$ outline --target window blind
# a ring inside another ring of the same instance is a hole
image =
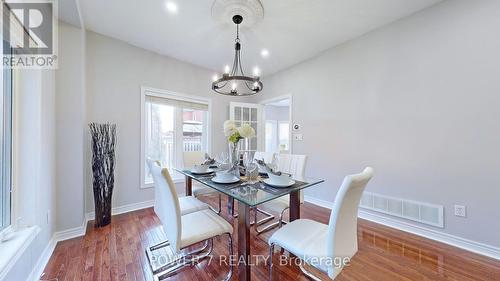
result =
[[[171,106],[179,108],[188,109],[207,111],[208,111],[208,104],[204,104],[204,103],[185,100],[181,100],[167,97],[161,97],[146,95],[146,102]]]

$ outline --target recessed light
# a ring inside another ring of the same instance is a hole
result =
[[[269,51],[266,49],[262,49],[261,52],[261,56],[265,58],[267,58],[269,55]]]
[[[253,71],[253,75],[257,77],[260,75],[260,70],[257,66],[255,67],[254,67]]]
[[[166,4],[166,8],[170,13],[175,14],[177,13],[178,9],[177,4],[173,2],[167,1]]]

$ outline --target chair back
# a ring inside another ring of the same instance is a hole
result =
[[[305,170],[307,157],[306,155],[284,154],[279,154],[278,159],[278,170],[285,173],[291,174],[293,179],[303,180],[305,176]],[[300,202],[303,203],[304,201],[304,193],[300,190]]]
[[[183,163],[185,168],[190,168],[194,166],[194,165],[198,165],[202,164],[205,158],[205,152],[199,151],[192,151],[188,152],[183,152]]]
[[[158,162],[148,160],[148,164],[154,181],[155,189],[155,203],[154,210],[162,224],[167,237],[170,242],[170,246],[176,254],[180,251],[181,233],[181,214],[180,207],[175,185],[172,180],[167,168],[161,168]]]
[[[261,160],[263,159],[265,163],[271,163],[273,159],[275,153],[271,152],[256,151],[254,154],[254,159],[257,160]]]
[[[327,249],[329,258],[338,258],[351,257],[358,251],[357,234],[357,220],[359,203],[364,190],[367,184],[373,176],[374,170],[370,167],[366,167],[362,173],[346,176],[343,181],[342,185],[336,196],[329,221],[328,232]],[[333,262],[328,269],[328,276],[333,279],[342,269],[342,267],[335,267]]]

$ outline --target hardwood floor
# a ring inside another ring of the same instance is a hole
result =
[[[494,260],[443,244],[360,219],[358,225],[359,251],[336,280],[464,280],[500,280],[500,261]],[[152,208],[141,210],[113,217],[111,225],[99,229],[93,228],[93,222],[88,223],[86,236],[58,243],[55,250],[46,267],[41,280],[154,280],[144,251],[145,247],[161,242],[165,237]],[[219,266],[219,255],[227,255],[227,238],[223,236],[214,240],[214,257],[211,261],[205,260],[196,265],[187,267],[167,280],[219,280],[227,274],[228,266]],[[295,265],[279,266],[279,253],[273,256],[274,263],[273,280],[308,280]],[[301,210],[302,218],[308,218],[327,223],[330,211],[305,202]],[[272,232],[259,235],[252,231],[251,254],[268,256],[267,240]],[[263,259],[256,259],[252,268],[252,280],[268,280],[268,268]],[[224,211],[223,216],[230,221],[233,221]],[[236,231],[237,219],[234,220],[233,225]],[[237,274],[233,274],[232,280],[237,280]],[[233,235],[233,239],[237,240],[237,235]]]

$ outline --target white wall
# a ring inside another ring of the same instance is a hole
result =
[[[57,149],[56,153],[57,161],[57,231],[65,230],[81,226],[84,219],[85,199],[84,177],[87,164],[84,154],[85,150],[84,133],[86,129],[85,112],[84,63],[84,41],[82,29],[60,22],[59,27],[59,56],[56,85],[56,141]]]
[[[326,183],[305,191],[306,195],[332,201],[345,175],[360,171],[369,164],[375,168],[375,177],[368,187],[369,191],[397,197],[445,205],[445,227],[443,232],[495,246],[500,246],[500,210],[498,206],[500,195],[500,148],[499,122],[500,118],[500,35],[500,1],[490,0],[473,1],[465,0],[448,1],[329,50],[319,56],[265,79],[262,99],[287,94],[293,94],[293,121],[302,124],[303,141],[294,142],[294,152],[309,155],[307,175],[326,179]],[[468,205],[467,219],[453,216],[454,203]]]
[[[117,124],[117,136],[115,182],[115,187],[112,206],[116,207],[151,200],[155,197],[152,189],[140,189],[140,109],[140,86],[147,86],[185,94],[212,98],[212,133],[213,153],[227,149],[227,143],[223,138],[222,127],[223,121],[228,118],[228,105],[230,100],[245,101],[244,98],[229,98],[213,94],[210,87],[213,71],[196,66],[135,47],[120,41],[91,32],[87,32],[87,122],[109,122]],[[94,207],[91,185],[91,179],[89,179],[87,189],[87,212],[92,211]]]

